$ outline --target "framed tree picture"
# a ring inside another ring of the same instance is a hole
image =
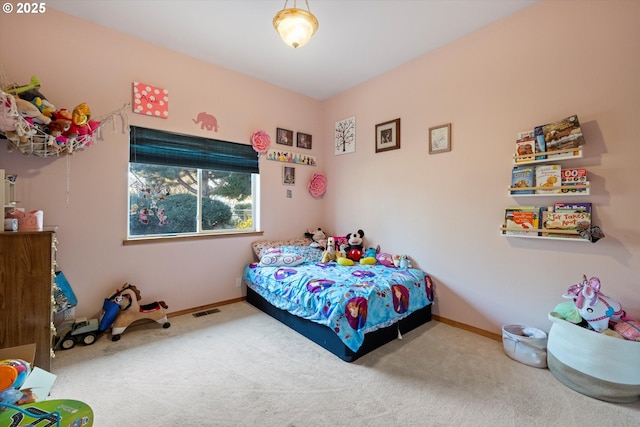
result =
[[[375,151],[376,153],[400,148],[400,118],[375,125],[375,132],[376,138]]]
[[[433,154],[451,151],[451,123],[442,125],[429,128],[429,154]]]
[[[340,155],[355,152],[356,136],[355,138],[356,124],[356,118],[353,116],[336,122],[335,129],[335,155]]]

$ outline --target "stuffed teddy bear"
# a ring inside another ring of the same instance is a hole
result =
[[[359,262],[362,257],[363,253],[363,243],[364,231],[360,229],[354,233],[348,233],[346,236],[349,246],[347,254],[347,257],[355,262]]]
[[[323,252],[321,262],[325,264],[331,261],[337,261],[338,255],[338,253],[335,246],[335,239],[332,237],[328,237],[327,240],[327,247],[325,251]]]
[[[319,226],[316,230],[310,229],[305,233],[305,237],[311,238],[314,241],[308,246],[315,247],[326,249],[327,247],[327,236]]]

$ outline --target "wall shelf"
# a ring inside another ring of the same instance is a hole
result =
[[[545,163],[583,158],[583,150],[581,145],[581,147],[545,152],[544,159],[538,159],[530,160],[522,161],[524,160],[517,161],[520,159],[534,157],[537,155],[526,154],[528,155],[513,155],[513,164],[517,166],[530,165],[528,164]],[[537,157],[542,156],[538,152]],[[558,155],[558,157],[553,157],[553,155]],[[548,158],[550,154],[552,157]]]
[[[501,237],[526,238],[556,240],[574,241],[583,242],[589,242],[589,240],[582,238],[576,230],[562,230],[544,229],[540,228],[527,230],[518,228],[509,228],[502,226],[499,227]],[[565,235],[568,237],[556,236],[540,236],[539,233],[552,233],[558,235]],[[523,234],[505,234],[506,231],[518,232]]]
[[[585,183],[569,185],[564,185],[557,187],[553,187],[554,190],[560,189],[562,193],[553,193],[539,194],[535,193],[531,194],[527,194],[513,193],[513,191],[522,191],[544,189],[548,189],[548,187],[508,187],[509,195],[515,197],[556,197],[579,196],[586,196],[590,195],[590,186],[589,182],[585,182]],[[585,190],[583,191],[576,191],[578,190]]]

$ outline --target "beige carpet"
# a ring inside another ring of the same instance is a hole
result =
[[[197,318],[187,315],[171,318],[171,327],[165,330],[153,322],[131,326],[116,343],[103,336],[92,346],[79,345],[69,351],[58,351],[52,370],[58,377],[50,397],[83,400],[94,409],[97,427],[130,426],[513,426],[640,426],[640,403],[615,404],[599,401],[577,393],[557,381],[549,371],[526,366],[510,359],[504,354],[501,343],[434,321],[417,329],[350,364],[343,361],[245,302],[220,307],[220,312]]]

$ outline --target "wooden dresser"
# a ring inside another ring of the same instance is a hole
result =
[[[52,287],[55,277],[56,262],[55,257],[57,242],[54,230],[36,231],[0,232],[0,348],[33,343],[37,344],[35,361],[35,365],[47,371],[51,368],[53,324],[53,310]]]

